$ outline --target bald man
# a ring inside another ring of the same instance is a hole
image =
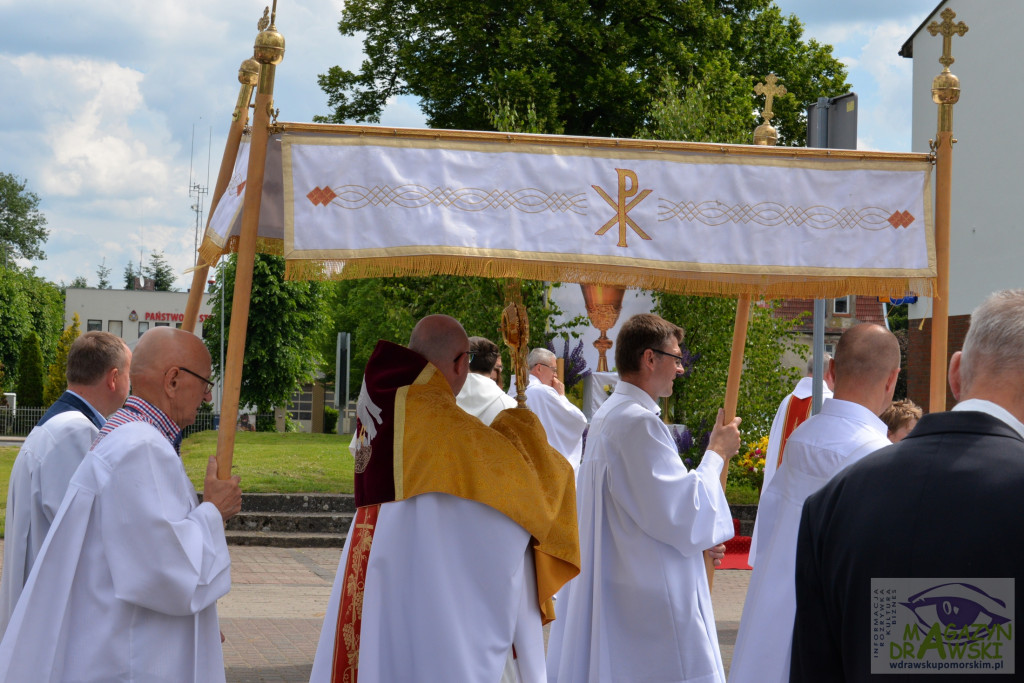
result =
[[[214,457],[209,459],[201,505],[177,453],[183,428],[193,423],[200,404],[210,398],[210,356],[199,337],[174,328],[156,328],[144,334],[136,346],[131,368],[132,396],[107,421],[73,478],[0,644],[0,681],[215,681],[226,680],[215,601],[230,590],[230,561],[223,523],[240,510],[241,500],[238,477],[218,481]]]
[[[460,323],[449,316],[431,315],[418,322],[407,348],[381,340],[366,366],[357,411],[357,431],[354,440],[356,514],[339,565],[311,675],[312,683],[358,680],[362,683],[391,683],[399,681],[499,681],[514,644],[516,673],[521,681],[545,681],[542,624],[553,617],[551,597],[579,568],[573,476],[568,462],[548,445],[541,424],[530,410],[502,410],[489,426],[459,408],[455,399],[469,372],[470,341]]]
[[[834,381],[834,396],[824,401],[820,413],[809,418],[792,432],[785,446],[782,466],[762,497],[758,512],[760,539],[758,555],[745,602],[730,671],[729,682],[775,683],[789,681],[792,632],[796,603],[794,581],[797,533],[803,502],[841,470],[875,451],[888,445],[887,426],[877,417],[890,405],[900,368],[899,344],[894,335],[883,327],[872,324],[859,324],[847,330],[840,339],[830,365]]]

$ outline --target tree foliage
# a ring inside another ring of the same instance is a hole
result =
[[[124,290],[136,290],[137,278],[142,275],[140,271],[136,270],[133,262],[129,261],[125,267],[123,274],[124,280]]]
[[[57,341],[63,328],[63,296],[59,287],[35,275],[34,269],[21,270],[7,269],[0,271],[0,361],[7,370],[7,390],[19,375],[19,360],[21,356],[22,341],[30,331],[38,332],[44,363],[52,362]]]
[[[67,327],[61,335],[57,344],[54,361],[49,365],[44,393],[44,407],[49,407],[60,397],[67,387],[66,371],[68,354],[73,343],[80,335],[80,318],[76,311],[73,315],[71,325]]]
[[[35,259],[46,259],[42,247],[49,234],[46,228],[46,218],[38,209],[40,201],[38,196],[27,189],[27,182],[11,174],[0,172],[0,247],[4,252],[4,268],[10,267],[10,261],[16,258]]]
[[[362,372],[377,341],[382,339],[405,345],[416,322],[428,314],[447,314],[459,320],[469,336],[482,336],[498,343],[503,349],[505,368],[511,367],[498,330],[505,301],[505,280],[452,276],[370,279],[335,282],[329,306],[333,316],[332,334],[324,351],[326,357],[334,357],[336,332],[348,332],[352,335],[350,397],[358,393],[362,380]],[[545,332],[545,324],[558,310],[544,304],[544,282],[522,282],[522,292],[530,323],[530,347],[545,346],[553,335]]]
[[[71,282],[66,286],[69,288],[87,288],[88,286],[86,277],[82,275],[78,275],[73,278]]]
[[[19,405],[30,407],[43,407],[43,363],[39,335],[34,331],[30,331],[22,341],[17,392]]]
[[[694,358],[693,367],[683,378],[678,379],[669,406],[670,421],[688,426],[694,437],[694,450],[690,455],[698,459],[706,444],[709,431],[724,400],[735,320],[736,300],[711,297],[655,294],[656,313],[685,329],[685,346]],[[784,396],[790,392],[802,374],[796,369],[782,367],[781,362],[782,353],[790,346],[805,356],[807,347],[797,348],[794,329],[799,320],[785,320],[774,315],[778,302],[765,302],[752,306],[747,333],[737,413],[743,420],[741,428],[746,438],[767,434],[778,406]]]
[[[327,323],[323,283],[312,281],[284,281],[284,259],[279,256],[256,254],[240,396],[241,403],[255,405],[259,413],[270,413],[274,406],[287,406],[296,387],[312,381],[323,365],[322,347]],[[237,255],[232,255],[222,269],[223,274],[211,288],[209,301],[213,313],[203,322],[204,339],[213,359],[213,369],[218,376],[222,375],[220,352],[221,287],[225,287],[225,349],[230,335],[230,320],[237,262]]]
[[[174,270],[167,262],[162,251],[154,251],[151,252],[149,263],[143,267],[142,271],[144,275],[153,281],[155,291],[176,291],[174,284],[176,279],[176,275]]]
[[[728,103],[731,118],[742,119],[749,134],[757,123],[752,112],[761,108],[753,93],[754,83],[774,71],[791,94],[776,100],[774,121],[784,144],[801,144],[805,138],[805,105],[824,95],[839,95],[847,90],[845,67],[831,55],[831,47],[802,39],[803,27],[795,16],[784,17],[770,0],[735,0],[731,2],[682,2],[678,0],[638,0],[628,3],[586,0],[511,1],[507,2],[425,0],[421,2],[350,0],[343,7],[339,30],[344,35],[361,35],[367,57],[358,73],[334,66],[318,78],[333,112],[324,121],[377,121],[388,100],[401,94],[418,97],[429,126],[436,128],[488,129],[495,102],[534,103],[537,128],[552,133],[630,137],[647,127],[646,113],[672,79],[686,86],[699,84]]]
[[[111,287],[110,280],[111,268],[105,265],[105,257],[98,267],[96,273],[98,282],[97,287],[100,289],[110,289]]]

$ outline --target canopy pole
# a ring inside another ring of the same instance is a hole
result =
[[[516,399],[519,408],[526,408],[526,396],[525,392],[528,385],[528,376],[527,359],[529,339],[529,324],[527,310],[522,300],[521,283],[518,279],[511,279],[507,282],[505,295],[506,305],[502,312],[502,317],[499,329],[502,338],[510,351],[510,358],[516,379],[516,386],[517,390]]]
[[[218,175],[208,214],[207,225],[229,183],[245,127],[248,121],[248,112],[253,91],[259,80],[260,64],[251,58],[242,62],[238,72],[238,79],[241,84]],[[200,262],[193,271],[193,278],[181,328],[191,332],[195,331],[199,310],[211,263]]]
[[[738,299],[735,317],[734,332],[732,343],[723,414],[723,418],[727,424],[735,418],[738,403],[739,389],[743,366],[744,354],[751,304],[751,295],[741,295]],[[709,553],[705,550],[705,562],[708,579],[709,589],[713,586],[714,566]],[[723,492],[726,488],[729,468],[727,464],[722,470],[720,477]]]
[[[266,158],[273,101],[273,90],[276,67],[284,57],[284,38],[275,28],[276,0],[270,20],[264,14],[254,48],[254,57],[261,65],[259,84],[256,97],[246,189],[239,240],[228,345],[224,371],[224,391],[221,408],[221,427],[218,432],[217,457],[217,477],[223,479],[230,478],[237,419],[248,318]]]
[[[938,106],[937,140],[929,141],[936,156],[935,236],[937,276],[932,305],[929,412],[946,411],[946,372],[948,345],[951,188],[952,182],[952,145],[957,141],[952,137],[953,105],[958,101],[960,93],[959,80],[949,69],[954,60],[950,50],[953,35],[963,36],[969,28],[962,22],[952,23],[957,14],[947,7],[941,14],[942,23],[934,21],[926,27],[932,36],[942,33],[943,42],[942,56],[938,59],[945,69],[932,81],[932,99]]]

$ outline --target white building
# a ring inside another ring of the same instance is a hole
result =
[[[942,36],[932,36],[926,29],[931,22],[942,22],[941,12],[948,8],[957,13],[953,23],[964,22],[970,30],[952,38],[951,53],[955,60],[949,69],[960,79],[961,97],[953,109],[953,160],[950,231],[949,316],[948,354],[961,348],[970,313],[991,291],[1024,286],[1019,264],[1022,244],[1018,199],[1021,194],[1021,175],[1018,165],[1024,149],[1024,140],[1017,134],[1019,113],[1024,107],[1024,92],[1018,87],[1020,59],[1024,54],[1018,28],[1024,24],[1024,3],[1019,0],[986,0],[982,2],[940,1],[900,49],[900,55],[913,59],[912,118],[913,152],[929,152],[929,140],[937,137],[937,106],[931,99],[932,80],[941,72]],[[910,346],[908,394],[920,404],[928,406],[931,300],[924,298],[910,308]]]
[[[170,292],[139,290],[123,290],[84,288],[67,288],[65,303],[65,328],[71,325],[73,313],[78,313],[82,332],[97,330],[107,331],[124,339],[130,348],[134,348],[139,337],[150,328],[164,326],[181,327],[188,298],[188,292]],[[202,336],[202,323],[210,316],[211,308],[205,298],[201,303],[195,333]]]

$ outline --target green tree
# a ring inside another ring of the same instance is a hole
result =
[[[87,288],[88,286],[86,277],[82,275],[77,275],[79,276],[74,277],[71,282],[66,286],[69,288]]]
[[[149,263],[142,269],[145,276],[153,280],[155,291],[177,291],[174,287],[176,276],[174,269],[168,264],[162,251],[152,251],[150,257]]]
[[[795,16],[784,17],[770,0],[735,0],[731,2],[681,2],[677,0],[638,0],[628,3],[587,0],[512,1],[506,2],[427,0],[420,2],[351,0],[343,6],[339,30],[344,35],[361,35],[367,57],[358,73],[334,66],[318,78],[332,112],[322,121],[377,121],[388,99],[405,94],[418,97],[429,126],[437,128],[487,129],[490,112],[497,101],[536,103],[535,116],[539,128],[549,133],[629,137],[647,127],[645,116],[670,78],[684,84],[704,84],[705,92],[718,94],[712,84],[729,84],[724,94],[733,116],[749,121],[748,132],[756,125],[753,113],[759,106],[753,92],[754,82],[775,71],[791,94],[776,100],[774,123],[784,144],[801,144],[805,137],[805,103],[847,91],[845,67],[831,55],[831,47],[802,39],[803,27]]]
[[[97,269],[98,286],[99,289],[110,289],[111,287],[109,279],[111,272],[111,268],[105,265],[105,257]]]
[[[270,413],[274,406],[287,406],[296,387],[313,380],[323,364],[322,347],[328,319],[325,308],[324,283],[316,281],[284,281],[284,258],[258,253],[255,260],[250,310],[248,321],[240,399],[241,403],[255,405],[259,413]],[[220,357],[220,316],[224,314],[226,322],[230,322],[237,258],[233,254],[223,268],[223,274],[210,289],[211,316],[203,322],[204,338],[212,357],[215,373],[221,376]],[[225,287],[225,311],[221,311],[220,287]],[[226,336],[230,337],[229,325],[225,325]]]
[[[31,331],[37,331],[45,363],[52,362],[57,340],[63,328],[63,296],[60,288],[37,276],[34,269],[20,270],[0,270],[0,362],[8,369],[7,390],[19,375],[19,362],[23,339]]]
[[[502,345],[498,329],[505,304],[505,280],[456,276],[435,276],[348,280],[335,283],[327,306],[333,315],[333,323],[324,353],[325,357],[334,358],[336,332],[349,332],[352,336],[350,396],[357,396],[362,380],[362,371],[379,339],[407,345],[413,326],[421,317],[437,313],[450,315],[460,321],[470,336],[483,336]],[[544,282],[522,282],[522,292],[530,323],[530,347],[544,346],[556,330],[545,334],[545,324],[558,310],[544,303]],[[511,368],[506,351],[503,347],[504,367]]]
[[[688,425],[696,443],[689,455],[697,460],[703,452],[707,436],[724,401],[735,318],[736,300],[722,298],[665,294],[655,294],[655,312],[686,330],[685,346],[693,357],[692,369],[682,378],[678,379],[669,406],[670,421]],[[764,302],[752,307],[747,333],[737,413],[744,420],[741,428],[746,438],[768,434],[777,406],[802,374],[796,369],[782,367],[781,358],[787,347],[806,355],[806,346],[796,344],[794,329],[799,320],[786,320],[773,315],[780,302]]]
[[[72,324],[64,330],[58,342],[54,362],[49,365],[43,403],[44,407],[49,407],[58,399],[67,387],[66,369],[68,354],[73,343],[80,335],[80,318],[76,311],[72,319]]]
[[[31,331],[22,341],[21,356],[19,367],[19,375],[17,389],[18,403],[27,407],[43,407],[43,360],[40,348],[40,340],[35,331]]]
[[[9,269],[14,258],[37,259],[46,259],[41,245],[47,240],[46,218],[38,209],[40,199],[36,194],[28,190],[26,182],[11,174],[0,172],[0,246],[4,253],[4,267]]]
[[[124,281],[124,290],[136,290],[136,281],[139,276],[141,276],[141,272],[136,270],[133,262],[129,261],[126,266],[123,273]]]

